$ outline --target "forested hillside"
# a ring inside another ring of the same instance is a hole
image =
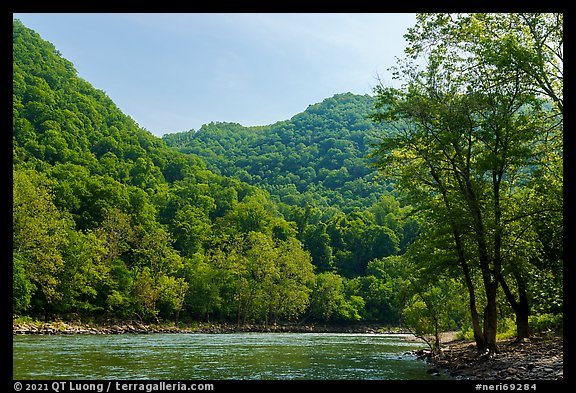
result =
[[[264,318],[295,318],[307,307],[314,277],[310,258],[295,238],[293,226],[280,217],[264,192],[239,181],[213,174],[200,159],[170,151],[161,139],[155,137],[122,113],[106,95],[78,77],[72,64],[61,56],[55,48],[19,22],[14,21],[14,111],[13,148],[14,192],[13,217],[14,312],[18,314],[46,315],[72,313],[149,318],[178,318],[182,311],[198,318],[212,316],[231,319]],[[266,259],[267,265],[260,264],[261,259],[273,254],[279,258]],[[294,277],[289,286],[281,285],[287,276]],[[273,271],[278,281],[265,280]],[[272,290],[278,295],[273,298],[266,295]]]
[[[365,209],[377,202],[384,191],[391,191],[383,180],[375,181],[376,169],[369,166],[371,162],[368,156],[378,139],[376,124],[367,117],[374,112],[374,98],[367,95],[362,96],[348,93],[336,95],[319,103],[311,105],[303,112],[296,115],[289,120],[275,123],[267,126],[247,127],[231,123],[212,123],[202,126],[199,130],[163,135],[167,145],[185,153],[192,153],[204,159],[211,170],[264,188],[277,200],[287,204],[304,207],[308,205],[322,208],[325,219],[340,211],[348,213],[360,209]]]
[[[231,177],[224,164],[211,171],[197,156],[175,152],[123,113],[105,94],[77,76],[74,66],[51,45],[21,23],[14,20],[13,47],[13,307],[15,315],[138,318],[144,320],[211,320],[240,322],[266,322],[300,320],[357,320],[363,318],[397,321],[397,315],[392,309],[392,289],[382,286],[386,277],[377,268],[377,258],[400,252],[417,228],[411,221],[404,222],[403,208],[390,196],[378,200],[377,193],[370,189],[362,203],[371,205],[364,211],[345,214],[335,208],[328,223],[319,207],[278,205],[270,199],[267,192]],[[334,182],[358,181],[365,187],[373,172],[363,166],[371,123],[357,115],[356,149],[347,150],[340,139],[326,137],[327,131],[320,121],[318,126],[324,134],[312,138],[311,150],[340,152],[321,165],[337,172],[346,164],[354,175],[332,176]],[[371,99],[343,94],[290,120],[294,125],[317,112],[323,113],[331,102],[362,102],[366,114]],[[303,171],[305,164],[300,153],[293,165]],[[221,139],[227,148],[235,144],[231,136]],[[268,176],[269,185],[284,184]],[[272,152],[263,159],[284,157]],[[300,181],[297,186],[306,194],[306,184]],[[268,175],[277,168],[268,163]],[[301,177],[309,182],[317,176]],[[303,159],[320,157],[311,153]],[[293,135],[299,146],[301,137]],[[329,207],[331,201],[318,206]]]

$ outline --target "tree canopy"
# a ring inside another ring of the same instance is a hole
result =
[[[374,111],[374,98],[368,95],[357,95],[346,93],[335,95],[309,107],[289,120],[266,126],[246,127],[233,123],[211,123],[203,126],[198,130],[163,135],[163,140],[178,151],[199,156],[206,162],[208,168],[216,173],[237,178],[267,190],[275,200],[286,204],[304,207],[308,205],[322,208],[325,219],[340,211],[347,213],[368,208],[377,201],[384,192],[392,190],[386,182],[375,181],[378,172],[369,166],[371,161],[368,156],[373,144],[377,142],[376,125],[367,117]]]
[[[563,122],[562,75],[562,16],[549,14],[420,14],[416,25],[406,36],[409,43],[405,58],[400,60],[396,75],[404,82],[401,89],[377,87],[377,107],[384,111],[373,116],[376,121],[396,121],[397,129],[385,135],[375,155],[380,169],[396,180],[400,193],[425,216],[424,221],[434,225],[424,238],[438,247],[453,253],[452,265],[460,268],[458,274],[468,289],[473,330],[479,352],[495,353],[500,288],[514,312],[519,340],[528,336],[531,299],[541,286],[532,277],[536,276],[538,251],[548,240],[535,234],[542,221],[553,222],[555,236],[562,237],[562,144]],[[439,243],[438,229],[444,227],[452,236],[451,241]],[[538,190],[543,181],[550,186],[546,201]],[[444,266],[437,268],[448,277],[454,275],[454,268]],[[562,266],[562,257],[556,253],[554,265]],[[477,299],[480,295],[483,312],[479,313]]]

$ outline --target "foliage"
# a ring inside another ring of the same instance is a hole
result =
[[[533,333],[558,334],[563,334],[563,314],[537,314],[529,317],[529,321],[531,329]]]
[[[356,321],[361,319],[360,313],[365,303],[362,297],[354,295],[347,296],[345,292],[344,279],[334,272],[325,272],[317,275],[312,295],[311,315],[317,319],[327,321],[331,319],[345,321]]]
[[[237,178],[267,190],[275,200],[291,205],[305,207],[309,205],[322,208],[324,220],[339,210],[346,213],[370,207],[388,187],[386,183],[374,182],[376,172],[368,166],[367,156],[373,143],[377,141],[375,137],[376,126],[367,118],[373,109],[374,98],[367,95],[362,96],[347,93],[335,95],[309,107],[289,120],[278,122],[268,126],[244,127],[235,123],[211,123],[203,126],[198,130],[163,135],[163,140],[178,151],[197,155],[205,160],[208,167],[216,173]]]
[[[312,320],[327,322],[369,320],[394,325],[404,323],[423,335],[485,322],[488,318],[464,314],[463,307],[486,308],[493,299],[503,323],[530,301],[533,329],[559,325],[563,308],[563,192],[561,36],[556,31],[562,16],[474,14],[470,16],[422,15],[408,35],[408,57],[431,53],[427,67],[421,70],[408,60],[397,69],[407,82],[402,89],[377,88],[375,97],[341,93],[311,106],[289,120],[258,128],[229,123],[209,123],[198,130],[155,137],[118,109],[105,93],[92,87],[54,47],[15,19],[13,28],[13,313],[23,318],[77,315],[91,319],[118,318],[158,321],[265,323]],[[464,65],[473,65],[471,74],[457,72]],[[487,32],[496,31],[506,39],[494,40]],[[461,58],[457,43],[471,56]]]
[[[68,244],[67,234],[72,225],[71,219],[56,208],[50,188],[49,178],[32,170],[14,170],[13,175],[13,263],[16,267],[15,272],[18,278],[17,285],[21,297],[14,300],[21,307],[25,307],[29,303],[27,299],[31,290],[35,289],[42,299],[49,301],[61,299],[62,295],[57,289],[60,279],[59,277],[65,262],[62,255],[62,251]],[[21,276],[24,271],[25,277]]]
[[[13,40],[14,121],[13,136],[13,266],[14,312],[20,314],[77,314],[86,316],[107,314],[127,318],[137,317],[144,320],[179,319],[184,311],[186,318],[208,318],[211,314],[227,320],[237,317],[238,305],[249,300],[250,306],[242,305],[242,318],[261,321],[292,320],[305,312],[308,305],[313,267],[291,224],[284,219],[266,193],[239,181],[214,174],[196,157],[175,152],[123,114],[105,94],[78,77],[72,63],[62,58],[56,49],[18,21],[14,21]]]
[[[375,121],[395,121],[396,130],[385,133],[375,156],[381,170],[396,180],[399,192],[424,215],[427,223],[437,227],[431,234],[443,231],[453,239],[438,245],[446,252],[456,252],[451,266],[441,266],[446,272],[458,268],[469,293],[471,318],[478,350],[495,352],[499,288],[516,315],[518,339],[528,335],[529,298],[543,282],[537,283],[531,278],[538,256],[531,251],[539,248],[543,239],[552,252],[555,267],[562,266],[562,257],[556,252],[561,249],[556,242],[562,232],[561,193],[562,171],[547,172],[562,161],[562,73],[562,15],[545,14],[419,14],[416,26],[406,35],[409,45],[395,72],[405,82],[400,89],[377,86],[377,107],[383,111],[373,115]],[[545,237],[533,236],[543,226],[536,223],[543,214],[553,220]],[[536,196],[542,188],[541,177],[545,172],[548,181],[551,200],[545,201]],[[476,298],[480,294],[484,309],[481,328]],[[530,203],[538,199],[540,206]]]

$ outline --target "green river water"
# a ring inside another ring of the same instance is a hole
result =
[[[91,379],[214,380],[245,379],[272,380],[303,379],[312,380],[361,379],[400,380],[443,379],[426,373],[427,365],[406,352],[424,345],[404,340],[402,335],[368,334],[303,333],[236,333],[232,334],[157,334],[22,336],[13,336],[13,379]]]

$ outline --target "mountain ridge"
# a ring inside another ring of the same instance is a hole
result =
[[[266,126],[244,126],[238,123],[214,122],[204,125],[200,129],[164,135],[163,139],[169,147],[184,153],[197,155],[204,160],[209,168],[216,173],[236,178],[265,189],[280,202],[300,206],[313,205],[325,208],[336,207],[345,212],[366,208],[377,202],[380,196],[392,190],[388,184],[376,182],[377,171],[369,166],[371,147],[378,142],[378,133],[382,131],[367,117],[374,112],[374,98],[369,95],[359,95],[351,93],[339,93],[320,102],[309,105],[307,109],[287,120],[283,120]]]

